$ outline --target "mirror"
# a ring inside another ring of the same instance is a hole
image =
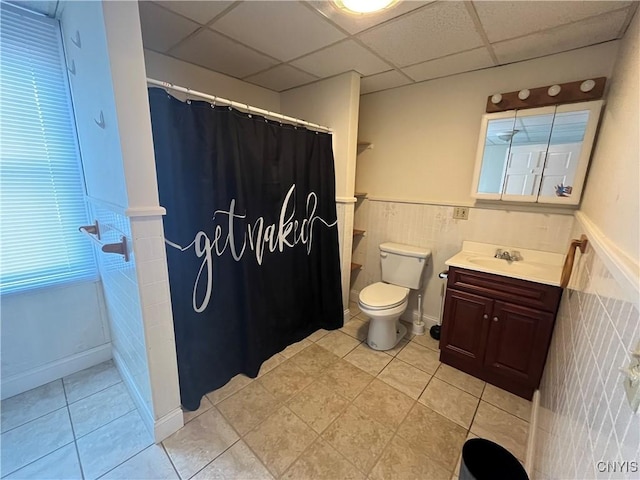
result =
[[[573,188],[585,134],[588,124],[590,111],[586,110],[572,112],[556,113],[549,143],[545,165],[539,192],[539,196],[548,197],[570,197],[573,193]]]
[[[593,142],[602,101],[582,103],[504,112],[484,115],[478,147],[472,196],[479,199],[547,203],[575,204],[579,201]]]

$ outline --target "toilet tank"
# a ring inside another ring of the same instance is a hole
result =
[[[379,245],[380,252],[382,275],[382,281],[388,283],[413,289],[420,289],[421,283],[422,273],[431,255],[430,249],[402,244],[386,242]]]

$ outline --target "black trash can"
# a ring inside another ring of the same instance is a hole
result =
[[[460,469],[459,480],[529,480],[527,473],[519,461],[507,450],[501,446],[488,440],[479,438],[475,438],[466,441],[462,450],[462,457]]]

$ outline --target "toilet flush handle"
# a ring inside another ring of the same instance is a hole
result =
[[[383,258],[385,258],[389,255],[385,252],[381,252],[380,255]]]

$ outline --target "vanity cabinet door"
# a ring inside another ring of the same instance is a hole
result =
[[[491,316],[484,362],[484,370],[491,379],[499,383],[503,381],[520,385],[525,389],[521,394],[528,394],[528,389],[532,391],[539,383],[545,362],[554,322],[554,314],[495,300],[494,308]]]
[[[459,365],[464,364],[466,368],[471,369],[470,373],[479,372],[482,368],[486,336],[490,321],[490,316],[494,301],[482,296],[456,290],[448,289],[446,295],[444,312],[445,316],[442,326],[440,349],[454,359]]]

